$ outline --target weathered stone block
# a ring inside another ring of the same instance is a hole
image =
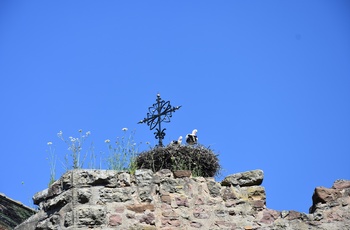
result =
[[[182,191],[184,188],[184,184],[182,179],[164,178],[165,179],[161,180],[160,186],[160,190],[161,192],[176,193]]]
[[[33,203],[36,205],[42,204],[40,203],[47,199],[48,195],[48,188],[44,190],[36,193],[33,197]]]
[[[317,187],[314,192],[313,197],[312,195],[313,203],[320,203],[318,202],[324,203],[336,200],[337,198],[341,197],[341,193],[338,190],[334,189],[330,189],[323,187]]]
[[[70,212],[65,213],[64,218],[64,226],[67,228],[73,225],[74,221],[73,220],[73,215],[72,211],[68,211]]]
[[[207,219],[209,218],[209,214],[208,211],[205,210],[205,209],[198,207],[196,207],[193,212],[193,216],[196,218],[201,219]]]
[[[240,189],[246,192],[248,197],[248,200],[266,200],[266,197],[265,188],[261,186],[252,186],[248,187],[245,187]]]
[[[263,211],[262,218],[258,221],[265,224],[270,224],[274,222],[279,216],[280,214],[279,212],[274,210],[267,209]]]
[[[69,171],[62,176],[62,181],[63,189],[66,190],[73,187],[83,187],[96,186],[117,187],[118,182],[117,173],[117,172],[113,170],[88,170],[77,169]]]
[[[242,187],[246,186],[261,185],[261,184],[263,180],[263,171],[261,170],[253,170],[251,171],[243,172],[227,176],[221,183],[224,186],[228,186],[232,185],[234,186],[238,185]]]
[[[187,196],[182,195],[180,196],[175,197],[175,201],[177,205],[178,206],[182,206],[189,207],[189,204]]]
[[[222,197],[224,201],[236,199],[238,198],[237,193],[234,188],[234,187],[229,186],[231,187],[226,187],[221,190],[221,197]]]
[[[104,208],[99,206],[91,206],[87,207],[82,207],[78,208],[77,213],[78,221],[78,225],[79,227],[88,226],[93,226],[95,227],[106,223],[106,213]]]
[[[67,190],[73,187],[73,175],[72,171],[69,171],[62,175],[62,177],[60,179],[62,184],[63,190]]]
[[[60,216],[56,214],[48,218],[38,222],[35,229],[38,230],[54,230],[59,229],[60,221]]]
[[[154,213],[150,212],[146,212],[145,214],[139,216],[137,219],[139,219],[139,222],[142,223],[148,224],[151,225],[155,225],[155,217]]]
[[[48,189],[47,196],[47,197],[51,197],[56,196],[62,193],[63,192],[63,188],[62,187],[61,182],[60,180],[56,180],[53,184],[52,183]]]
[[[209,191],[211,195],[211,196],[216,197],[220,196],[221,189],[221,185],[218,183],[213,181],[209,181],[208,183],[207,181],[207,184]]]
[[[229,208],[228,209],[230,215],[253,215],[253,207],[249,204],[251,203],[245,202],[241,202]]]
[[[147,210],[154,211],[155,209],[154,205],[152,204],[146,203],[142,203],[144,204],[140,204],[130,205],[126,206],[127,209],[133,211],[137,213],[142,213]]]
[[[118,181],[117,186],[120,187],[126,187],[131,185],[131,177],[129,173],[125,172],[122,172],[118,174]]]
[[[168,177],[172,178],[173,176],[173,174],[171,170],[169,169],[162,169],[160,170],[154,174],[158,176],[161,178]]]
[[[177,170],[173,172],[174,176],[174,178],[180,178],[191,177],[192,174],[191,170]]]
[[[114,214],[110,216],[109,219],[109,226],[118,226],[122,224],[122,219],[121,215],[117,214]]]
[[[288,212],[286,216],[285,218],[284,216],[285,219],[290,220],[301,219],[302,217],[301,213],[296,211],[290,210],[292,211],[288,211]]]
[[[153,201],[154,189],[155,191],[154,186],[156,185],[150,185],[148,186],[138,187],[138,194],[141,202],[149,202],[149,203]]]
[[[173,210],[163,210],[162,212],[162,216],[167,217],[171,219],[177,219],[179,218],[179,214],[177,213]]]
[[[135,192],[135,188],[127,187],[123,188],[102,188],[99,190],[100,196],[100,200],[102,203],[109,202],[124,202],[128,201],[132,199],[131,194],[133,194]]]
[[[135,173],[136,184],[139,186],[146,186],[150,185],[153,181],[153,171],[149,169],[138,169],[140,170],[136,170]]]
[[[259,210],[260,211],[265,208],[265,200],[254,200],[249,202],[255,210]]]
[[[77,192],[77,194],[78,202],[82,204],[88,203],[92,195],[91,190],[89,188],[85,188],[83,189],[79,189]]]
[[[350,180],[345,180],[341,179],[343,180],[336,180],[333,185],[332,187],[336,189],[340,189],[339,190],[341,189],[350,188]]]
[[[70,202],[71,202],[72,198],[70,190],[62,193],[57,196],[53,197],[53,198],[46,201],[43,205],[43,209],[47,211],[55,209],[60,209]]]
[[[214,212],[217,217],[224,217],[228,215],[228,210],[220,209],[216,210]]]
[[[161,195],[161,201],[170,205],[171,203],[171,196],[169,195]]]

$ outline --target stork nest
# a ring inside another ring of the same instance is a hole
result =
[[[221,168],[219,163],[218,154],[215,154],[209,147],[207,148],[201,145],[190,146],[186,145],[182,145],[178,146],[174,145],[169,145],[165,147],[156,147],[148,151],[141,152],[136,158],[136,162],[137,168],[142,169],[150,169],[156,172],[162,169],[169,169],[173,171],[178,170],[191,170],[193,176],[209,177],[213,177],[218,175]]]

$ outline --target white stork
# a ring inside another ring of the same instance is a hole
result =
[[[171,143],[169,144],[177,146],[181,145],[183,137],[181,136],[177,139],[179,140],[175,140],[171,141]]]
[[[197,143],[198,139],[196,133],[197,135],[198,130],[197,132],[197,129],[194,129],[191,134],[187,134],[186,137],[186,143],[190,145],[198,144]]]

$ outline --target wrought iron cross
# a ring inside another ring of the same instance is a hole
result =
[[[149,126],[150,126],[150,130],[153,130],[158,124],[158,128],[156,128],[156,132],[154,132],[155,136],[155,138],[159,140],[159,144],[158,146],[162,147],[163,145],[162,141],[164,138],[166,134],[165,133],[166,128],[162,129],[161,127],[161,123],[164,122],[169,123],[172,116],[172,112],[174,112],[179,109],[180,109],[181,106],[173,107],[170,105],[170,101],[165,102],[165,101],[161,99],[160,95],[158,92],[156,102],[152,106],[148,108],[149,112],[147,113],[147,117],[142,120],[138,122],[138,124],[145,123]]]

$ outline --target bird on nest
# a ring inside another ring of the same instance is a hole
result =
[[[175,140],[171,141],[170,145],[180,146],[182,142],[183,137],[181,136],[177,139],[179,140]]]
[[[186,137],[186,143],[190,145],[194,145],[197,144],[198,139],[197,136],[197,131],[198,133],[197,129],[194,129],[191,134],[187,134]]]

